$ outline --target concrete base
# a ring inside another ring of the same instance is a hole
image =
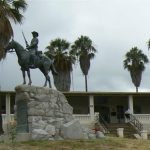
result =
[[[17,133],[16,137],[17,138],[13,140],[19,142],[25,141],[27,141],[31,140],[31,135],[28,133]],[[0,142],[11,143],[12,141],[11,140],[11,136],[12,135],[4,134],[0,136]]]
[[[27,141],[31,140],[31,136],[30,133],[17,133],[16,137],[16,141],[20,141],[19,142],[23,141]]]
[[[143,140],[147,140],[148,138],[147,134],[147,130],[143,130],[142,132],[141,130],[141,137]]]
[[[123,134],[124,128],[118,128],[117,130],[117,134],[118,136],[123,138],[124,136],[124,132]]]

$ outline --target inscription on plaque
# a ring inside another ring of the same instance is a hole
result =
[[[25,133],[28,132],[28,122],[27,107],[27,102],[25,101],[18,101],[17,104],[17,132],[21,133]]]

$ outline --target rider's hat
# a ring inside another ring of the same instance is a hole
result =
[[[34,31],[33,30],[32,34],[38,36],[38,32]]]

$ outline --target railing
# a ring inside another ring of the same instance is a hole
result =
[[[139,134],[140,134],[143,129],[143,125],[134,115],[130,114],[129,115],[128,117],[125,116],[128,121],[129,119],[129,123],[133,125]]]
[[[14,120],[14,114],[6,115],[8,114],[2,114],[2,125],[3,131],[6,131],[6,127],[8,123],[9,122],[13,122]]]
[[[73,114],[73,115],[75,118],[76,119],[80,121],[80,123],[87,123],[91,121],[91,117],[90,114]]]
[[[109,132],[108,125],[108,123],[104,120],[102,116],[97,113],[95,113],[94,118],[94,120],[92,119],[90,114],[73,114],[74,117],[80,121],[80,123],[86,124],[87,122],[87,124],[93,121],[97,122],[99,119],[99,121],[106,132]],[[138,130],[140,131],[143,130],[143,124],[148,123],[150,124],[150,114],[133,114],[135,115],[130,115],[130,119],[129,122],[133,124],[137,129]],[[2,121],[3,131],[5,127],[4,127],[8,122],[13,121],[14,121],[14,114],[6,115],[8,114],[2,114]],[[128,120],[127,117],[126,119]]]
[[[11,122],[9,121],[14,121],[14,114],[6,115],[8,114],[2,114],[2,121],[5,125],[8,121]]]
[[[150,114],[134,114],[135,117],[143,124],[150,124]]]
[[[105,133],[109,133],[110,132],[108,127],[108,123],[106,122],[101,114],[99,114],[99,121],[105,131]]]
[[[89,115],[91,114],[73,114],[74,118],[80,121],[81,124],[88,124],[92,122],[96,122],[97,120],[98,115],[99,117],[99,113],[96,112],[94,115],[94,116]]]
[[[90,114],[73,114],[73,115],[75,118],[76,119],[80,121],[80,123],[84,123],[82,124],[87,123],[91,123],[89,122],[95,121],[97,114],[98,113],[95,113],[94,118],[94,120],[92,118]],[[6,115],[8,114],[2,114],[2,123],[3,129],[4,131],[4,127],[8,122],[13,121],[14,121],[14,114]]]

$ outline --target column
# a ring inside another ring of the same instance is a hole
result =
[[[7,121],[10,115],[10,94],[6,94],[6,111]]]
[[[94,97],[95,96],[91,95],[89,97],[89,107],[91,119],[94,120]]]
[[[10,94],[6,94],[5,104],[6,106],[6,114],[4,114],[2,115],[3,129],[4,133],[7,133],[8,131],[8,130],[7,126],[8,128],[7,123],[9,122],[10,116]]]
[[[131,95],[129,95],[128,100],[128,107],[130,110],[132,115],[133,113],[133,96]]]

